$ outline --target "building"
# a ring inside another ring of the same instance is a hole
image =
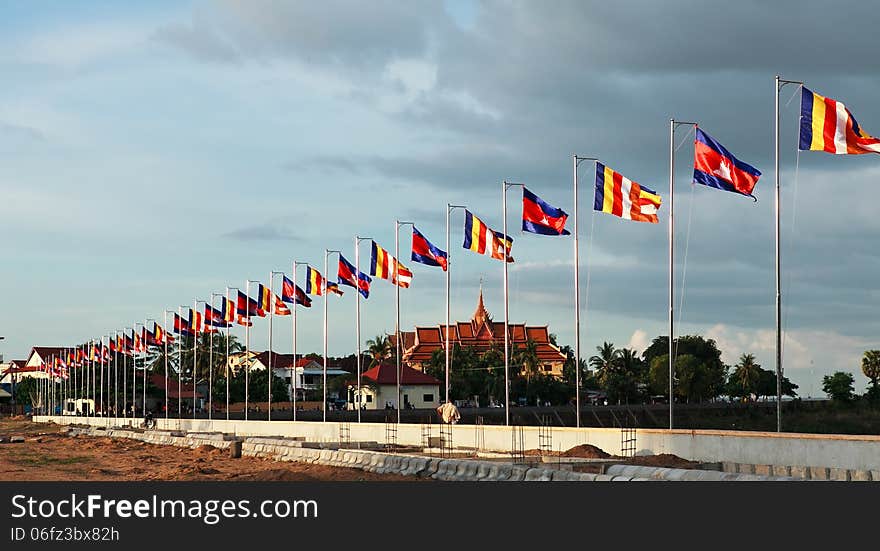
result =
[[[168,378],[168,393],[169,409],[176,413],[179,400],[183,411],[192,411],[193,399],[195,395],[196,409],[202,410],[206,408],[205,394],[197,390],[194,394],[193,383],[181,381],[179,386],[176,378]],[[154,412],[164,415],[166,387],[165,383],[166,379],[164,374],[150,374],[149,378],[150,384],[155,390],[149,392],[147,396],[147,408]],[[136,407],[139,411],[142,407],[142,401],[136,400]]]
[[[452,349],[456,343],[464,348],[470,347],[482,354],[492,347],[503,352],[504,344],[504,322],[493,321],[484,304],[481,290],[475,312],[469,321],[459,321],[450,326],[450,345]],[[542,372],[561,378],[566,359],[566,355],[550,341],[548,326],[530,326],[520,323],[508,323],[510,352],[523,347],[530,340],[535,343]],[[412,332],[401,332],[401,342],[403,350],[402,361],[423,372],[435,351],[445,350],[444,323],[437,326],[418,327]],[[389,335],[392,347],[396,346],[395,335]]]
[[[397,409],[397,388],[396,365],[380,364],[366,371],[362,375],[361,391],[359,396],[356,384],[348,385],[349,406],[354,408],[364,403],[365,409],[384,409],[390,406]],[[435,408],[439,406],[440,380],[407,366],[401,365],[400,390],[401,400],[405,409]]]
[[[323,365],[309,358],[300,357],[295,363],[293,354],[281,354],[272,352],[272,369],[275,376],[283,380],[288,387],[289,399],[293,397],[293,391],[295,387],[297,394],[297,400],[304,400],[304,392],[320,389],[323,382]],[[256,355],[251,366],[251,370],[264,370],[268,368],[269,358],[269,352],[265,351]],[[328,380],[341,375],[349,375],[349,372],[338,368],[328,366],[327,373]],[[292,376],[294,381],[293,386],[291,382]]]
[[[65,353],[65,349],[61,347],[33,347],[29,355],[27,360],[12,360],[0,375],[0,384],[7,385],[11,385],[19,383],[23,379],[29,377],[39,379],[46,379],[50,378],[50,374],[45,371],[43,367],[44,364],[50,364],[54,357],[59,357]]]

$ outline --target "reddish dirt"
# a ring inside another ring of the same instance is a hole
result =
[[[687,460],[672,454],[657,454],[659,455],[636,456],[627,459],[626,464],[659,467],[676,468],[691,469],[698,468],[699,463]]]
[[[588,444],[583,444],[565,451],[560,455],[563,457],[591,458],[596,459],[603,459],[612,457],[607,452],[595,446]]]
[[[248,457],[231,459],[226,451],[207,445],[193,449],[154,445],[132,440],[82,436],[68,437],[64,427],[48,424],[34,424],[25,419],[0,419],[0,437],[8,440],[10,436],[24,436],[25,443],[0,443],[0,481],[25,480],[32,481],[91,480],[114,481],[170,480],[309,481],[420,481],[424,479],[399,475],[385,475],[354,469],[288,462]]]

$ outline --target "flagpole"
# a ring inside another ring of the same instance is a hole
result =
[[[323,287],[322,292],[324,300],[323,341],[323,402],[322,406],[323,416],[323,421],[326,422],[327,418],[327,364],[328,342],[328,323],[327,316],[328,312],[327,305],[327,285],[328,257],[330,253],[342,254],[337,250],[333,250],[325,249],[324,264]]]
[[[775,78],[774,111],[774,124],[775,128],[774,141],[775,201],[775,270],[776,296],[775,307],[776,329],[776,367],[777,389],[777,432],[782,432],[782,385],[783,369],[782,346],[782,300],[781,277],[781,246],[780,213],[781,204],[780,199],[780,170],[779,166],[780,152],[780,129],[779,92],[786,84],[795,84],[803,86],[803,82],[781,79],[777,74]]]
[[[182,411],[182,372],[183,368],[182,345],[183,335],[184,337],[183,329],[182,306],[178,305],[178,367],[177,371],[178,379],[178,420],[177,424],[179,429],[181,425]]]
[[[269,320],[268,329],[269,333],[268,344],[268,364],[267,368],[268,394],[268,420],[271,421],[271,409],[273,373],[272,370],[272,355],[273,333],[274,307],[274,300],[273,281],[275,272],[271,270],[268,284],[269,286]]]
[[[246,343],[245,368],[245,396],[244,419],[248,421],[249,389],[249,330],[251,322],[250,317],[250,293],[249,288],[250,280],[246,280],[246,296],[245,301],[246,305],[245,309],[247,322],[246,327]]]
[[[99,359],[99,363],[101,371],[99,380],[100,384],[99,389],[99,402],[101,406],[102,416],[106,417],[105,407],[103,402],[104,376],[103,348],[103,335],[100,339]],[[54,378],[53,380],[53,396],[54,394]]]
[[[208,411],[209,415],[208,417],[211,421],[213,417],[213,346],[213,331],[210,335],[209,364],[209,406]],[[223,293],[212,293],[211,298],[211,308],[212,320],[215,313],[214,300],[218,296],[223,296]],[[224,319],[224,324],[226,324],[228,330],[228,325]]]
[[[227,321],[226,344],[225,373],[226,397],[226,420],[229,421],[230,417],[229,406],[230,408],[230,398],[229,379],[231,375],[231,371],[229,359],[229,348],[230,328],[233,322]],[[230,289],[240,290],[237,288],[229,288],[227,285],[226,290],[226,302],[223,309],[229,309],[229,293]],[[235,320],[237,314],[234,310],[232,313],[233,320]]]
[[[300,262],[294,260],[292,264],[292,278],[294,286],[294,292],[292,312],[292,341],[293,365],[291,378],[292,396],[292,419],[296,422],[296,399],[297,355],[297,286],[296,282],[297,276],[297,268]]]
[[[372,238],[355,236],[355,263],[356,273],[354,274],[356,286],[356,318],[357,358],[357,391],[358,395],[357,410],[357,419],[359,424],[361,421],[361,411],[364,400],[361,390],[361,378],[362,364],[360,314],[360,281],[359,254],[359,243],[363,240],[373,239]]]
[[[445,343],[445,403],[449,403],[451,354],[450,349],[450,298],[451,266],[450,229],[450,215],[453,210],[458,209],[465,209],[468,207],[461,205],[454,205],[447,203],[446,212],[446,248],[447,260],[445,284],[445,335],[444,339]]]
[[[669,326],[668,355],[669,363],[668,367],[669,389],[669,430],[673,429],[674,387],[674,178],[675,156],[675,130],[680,126],[685,125],[696,126],[695,122],[676,121],[675,119],[670,119],[669,138],[670,147],[669,154],[669,165],[670,169],[669,176],[669,226],[668,230],[669,258],[668,274],[669,286],[669,309],[668,322]]]
[[[165,385],[165,413],[166,425],[169,418],[169,387],[168,354],[168,350],[167,343],[168,345],[167,333],[163,334],[164,357]],[[166,332],[168,328],[167,315],[169,310],[165,309],[163,313],[164,329]]]
[[[392,282],[396,287],[395,291],[396,297],[396,324],[395,328],[396,334],[396,370],[397,392],[396,397],[397,419],[398,425],[401,421],[401,376],[402,366],[400,336],[401,338],[400,323],[400,282],[399,267],[400,263],[399,248],[399,230],[400,226],[405,225],[414,226],[413,222],[402,222],[395,220],[395,265]]]
[[[273,287],[275,275],[282,273],[277,271],[270,271],[269,286],[270,315],[269,322],[269,336],[268,383],[269,388],[268,393],[268,420],[271,421],[272,401],[272,385],[274,378],[274,374],[272,370],[272,354],[273,332],[273,323],[275,304],[275,296]]]
[[[147,322],[152,321],[155,325],[156,321],[154,319],[150,318],[145,320],[142,343],[144,352],[143,365],[142,364],[143,373],[142,380],[143,384],[142,395],[142,410],[144,415],[146,415],[146,399],[147,377],[147,362],[149,345],[147,341]]]
[[[579,249],[579,207],[578,190],[579,186],[578,169],[580,162],[585,161],[595,162],[599,159],[588,157],[581,157],[575,154],[573,158],[573,184],[574,220],[574,300],[575,322],[575,365],[576,407],[576,427],[580,428],[580,417],[581,413],[580,396],[581,387],[580,380],[580,342],[581,334],[580,327],[581,323],[580,316]]]
[[[509,339],[509,296],[508,273],[508,258],[509,254],[508,241],[507,216],[507,190],[511,187],[524,187],[523,184],[511,183],[503,180],[502,190],[503,202],[503,232],[504,236],[503,243],[503,279],[504,313],[505,349],[504,353],[505,361],[505,424],[509,426],[510,422],[509,387],[510,389],[509,374]]]
[[[119,372],[118,368],[119,342],[119,333],[117,329],[114,333],[115,340],[114,359],[114,394],[113,392],[114,400],[114,414],[115,418],[119,419],[118,402],[118,378]]]

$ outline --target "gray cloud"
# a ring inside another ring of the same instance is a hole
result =
[[[241,241],[299,241],[302,239],[291,229],[278,224],[267,223],[258,225],[248,226],[236,229],[221,235],[221,238],[229,238]]]

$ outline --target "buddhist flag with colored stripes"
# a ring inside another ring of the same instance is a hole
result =
[[[322,275],[315,269],[310,266],[307,266],[306,275],[306,284],[305,293],[313,295],[323,295],[323,283],[324,281]]]
[[[817,94],[802,86],[799,150],[823,151],[834,154],[853,154],[880,153],[880,139],[870,136],[860,128],[858,123],[843,103]]]
[[[370,275],[390,280],[393,283],[405,288],[409,287],[412,279],[412,272],[404,266],[393,256],[386,250],[380,246],[374,241],[372,241],[371,262]]]
[[[283,302],[271,289],[259,284],[258,293],[260,309],[266,311],[271,312],[275,315],[284,316],[291,315],[291,311],[289,309]]]
[[[661,204],[661,197],[652,190],[628,179],[597,161],[596,172],[594,210],[611,214],[629,220],[641,222],[658,223],[657,212]]]
[[[501,260],[505,259],[505,253],[508,262],[513,262],[513,258],[510,255],[510,250],[513,242],[512,238],[501,233],[492,230],[469,210],[465,210],[464,240],[463,244],[463,248],[470,250],[479,254],[485,254],[488,249],[492,257]]]
[[[334,293],[340,296],[344,296],[344,291],[341,290],[338,283],[327,280],[326,284],[326,288],[328,293]]]

